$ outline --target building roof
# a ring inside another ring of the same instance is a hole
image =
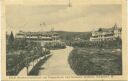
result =
[[[28,35],[35,36],[55,36],[59,34],[55,32],[25,32],[19,31],[21,32],[17,33],[17,35],[27,35],[30,36]]]
[[[116,29],[120,30],[121,32],[121,28],[117,27],[116,23],[112,28],[100,28],[96,31],[94,32],[112,32]]]

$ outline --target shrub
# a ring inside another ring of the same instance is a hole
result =
[[[121,50],[122,46],[122,42],[121,39],[115,39],[117,40],[103,41],[95,41],[83,40],[79,40],[71,42],[70,43],[71,46],[75,47],[79,47],[92,48],[120,48]]]
[[[62,49],[66,47],[65,43],[61,42],[49,42],[47,43],[46,43],[44,47],[48,49],[54,49],[52,50],[57,49]]]
[[[109,49],[103,50],[95,48],[90,49],[84,48],[75,48],[70,54],[68,60],[69,63],[71,67],[77,75],[121,75],[122,73],[122,61],[121,52],[118,51],[113,53],[110,51],[113,51]]]
[[[25,40],[18,40],[16,46],[18,48],[11,48],[11,50],[8,50],[6,57],[7,57],[6,62],[7,62],[6,65],[7,65],[6,67],[7,71],[7,75],[17,75],[23,67],[28,67],[30,62],[34,61],[34,60],[39,58],[40,57],[44,56],[50,53],[50,50],[47,49],[45,50],[42,49],[41,45],[35,42],[27,42],[29,43],[23,42],[24,43],[20,42]],[[23,47],[20,47],[21,46]]]

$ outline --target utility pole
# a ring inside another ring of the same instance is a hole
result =
[[[71,2],[71,0],[69,0],[69,7],[72,7]]]
[[[51,32],[54,32],[54,27],[51,26]]]
[[[54,31],[54,27],[51,26],[51,31],[53,37]]]
[[[42,24],[45,28],[46,24],[45,22],[41,23],[40,24],[40,28],[41,26],[43,31],[44,30],[42,26]]]

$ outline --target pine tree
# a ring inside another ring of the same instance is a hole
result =
[[[14,36],[12,30],[11,33],[9,37],[9,43],[11,46],[14,42]]]

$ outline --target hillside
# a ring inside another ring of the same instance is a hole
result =
[[[85,40],[89,40],[90,36],[91,36],[91,32],[74,32],[60,31],[54,31],[59,34],[59,36],[62,40],[69,41],[74,40],[74,39],[79,37],[80,38]]]

